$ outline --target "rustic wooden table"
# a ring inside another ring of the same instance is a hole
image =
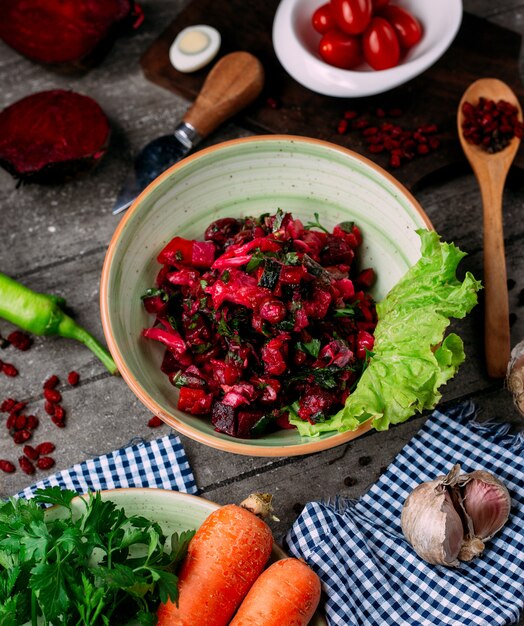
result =
[[[0,170],[0,269],[35,289],[66,296],[80,323],[102,338],[98,299],[100,275],[106,247],[119,220],[109,212],[134,154],[149,140],[166,132],[185,111],[188,102],[144,80],[138,64],[141,53],[186,3],[178,0],[142,0],[147,19],[135,37],[120,39],[102,64],[82,77],[60,77],[25,59],[0,43],[1,108],[31,93],[56,87],[70,88],[94,97],[108,114],[114,131],[110,151],[99,169],[86,178],[56,187],[26,186],[16,189],[12,177]],[[111,377],[86,349],[74,342],[54,338],[36,339],[30,352],[9,351],[9,359],[20,369],[18,378],[0,377],[0,398],[11,396],[29,401],[29,409],[42,417],[38,440],[51,439],[57,444],[55,469],[64,469],[75,463],[126,445],[133,437],[156,438],[170,431],[166,426],[152,431],[146,426],[150,415],[120,378]],[[203,496],[220,503],[235,502],[253,490],[273,491],[281,522],[275,525],[276,538],[282,538],[306,501],[341,495],[354,498],[365,492],[404,445],[423,425],[427,414],[386,432],[369,434],[342,447],[304,457],[267,459],[230,455],[181,437]],[[463,266],[482,278],[482,245],[480,196],[472,173],[417,192],[417,198],[444,239],[452,240],[469,254]],[[466,320],[455,325],[465,342],[467,360],[455,379],[445,389],[442,406],[469,397],[477,403],[481,417],[519,422],[503,382],[488,380],[483,362],[481,305]],[[518,185],[505,193],[505,235],[512,318],[512,344],[524,337],[524,268],[523,237],[524,191]],[[42,381],[54,372],[64,379],[73,368],[81,374],[80,386],[64,391],[64,404],[68,415],[67,428],[57,429],[44,415],[40,397]],[[517,0],[465,0],[466,10],[524,34],[524,2]],[[0,474],[0,497],[8,496],[31,484],[35,478],[18,471],[12,475]],[[251,134],[232,123],[215,132],[207,144]],[[0,431],[0,458],[16,458],[19,454],[5,430]],[[0,334],[9,333],[9,325],[0,321]]]

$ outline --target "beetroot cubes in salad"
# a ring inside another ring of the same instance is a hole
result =
[[[321,225],[317,213],[314,221],[306,224],[279,210],[276,214],[238,219],[225,217],[210,224],[202,241],[174,237],[159,254],[158,260],[162,265],[155,284],[142,298],[146,310],[156,316],[153,326],[143,331],[144,337],[163,343],[166,349],[161,369],[179,390],[178,409],[195,415],[210,416],[216,430],[240,438],[256,437],[270,430],[292,427],[289,422],[289,414],[313,423],[325,420],[339,410],[356,385],[372,350],[376,315],[374,302],[368,291],[375,279],[373,268],[359,269],[355,256],[363,240],[360,231],[352,222],[342,222],[330,232]]]

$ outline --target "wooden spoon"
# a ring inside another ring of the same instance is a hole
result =
[[[514,92],[503,82],[492,77],[475,81],[465,92],[459,105],[457,118],[459,138],[464,152],[473,170],[479,184],[482,198],[483,210],[484,276],[485,300],[485,350],[488,375],[494,378],[501,378],[505,376],[510,354],[509,310],[504,245],[502,208],[503,190],[507,174],[520,144],[520,138],[514,137],[508,146],[496,153],[489,153],[481,147],[467,142],[463,136],[462,125],[463,121],[462,104],[467,101],[476,106],[480,97],[497,101],[504,100],[514,105],[519,110],[519,119],[522,119],[522,111]]]

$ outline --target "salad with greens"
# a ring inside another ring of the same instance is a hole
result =
[[[111,501],[103,500],[99,492],[78,498],[75,492],[53,487],[37,491],[33,500],[13,499],[0,503],[0,626],[12,626],[44,624],[77,626],[129,624],[152,625],[157,623],[156,611],[161,602],[178,601],[176,567],[185,555],[193,530],[166,536],[158,524],[138,515],[129,516]],[[52,511],[46,511],[41,505],[57,505]]]
[[[391,290],[383,301],[376,305],[378,321],[374,334],[373,354],[354,391],[347,399],[344,408],[327,420],[313,424],[305,422],[295,415],[289,418],[303,436],[318,436],[321,432],[354,430],[367,421],[372,419],[372,426],[378,430],[385,430],[392,424],[402,423],[417,412],[434,408],[441,397],[439,387],[453,377],[465,357],[462,340],[453,332],[444,337],[451,318],[463,318],[475,305],[481,284],[468,271],[463,281],[456,278],[457,265],[466,254],[451,243],[443,243],[436,232],[418,230],[421,241],[421,257]]]

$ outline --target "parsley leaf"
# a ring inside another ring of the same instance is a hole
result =
[[[329,231],[325,227],[320,224],[319,219],[319,214],[320,213],[316,212],[314,213],[315,221],[310,221],[305,224],[305,228],[307,229],[318,228],[318,229],[323,231],[329,235]]]
[[[106,626],[134,621],[149,626],[156,624],[156,613],[159,603],[170,599],[176,603],[178,596],[176,566],[184,557],[193,534],[190,530],[167,538],[159,524],[140,516],[129,516],[112,502],[102,498],[99,491],[73,501],[77,493],[53,487],[37,491],[34,500],[13,499],[0,503],[0,626],[16,626],[23,623],[65,625]],[[41,504],[56,506],[52,511],[45,512]]]

